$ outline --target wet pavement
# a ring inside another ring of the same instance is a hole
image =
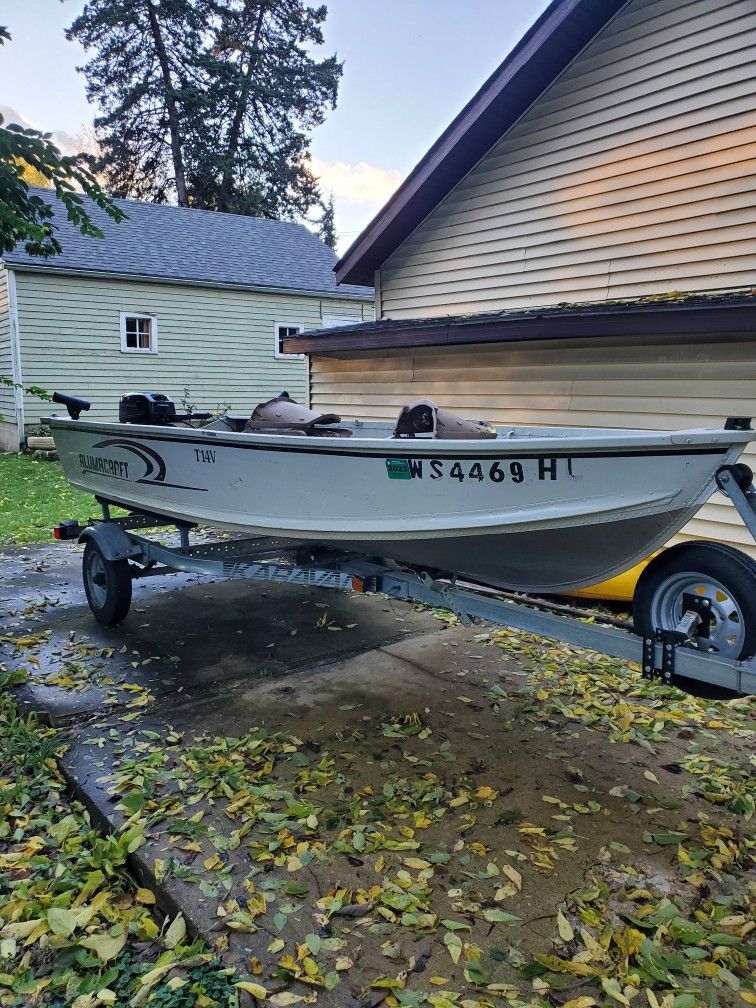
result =
[[[660,894],[680,886],[668,855],[648,849],[647,832],[696,817],[696,802],[681,785],[679,761],[698,729],[640,746],[580,723],[581,713],[542,707],[549,691],[532,689],[531,673],[569,661],[570,652],[492,640],[491,628],[448,626],[437,614],[379,596],[179,575],[136,582],[130,615],[118,628],[101,628],[88,611],[81,582],[79,547],[56,546],[0,550],[0,662],[26,670],[28,680],[18,688],[18,704],[68,733],[63,769],[76,793],[106,830],[138,823],[144,840],[134,852],[132,870],[168,914],[178,912],[228,960],[244,970],[257,959],[268,972],[275,961],[295,986],[302,943],[322,945],[322,973],[345,978],[321,999],[328,1005],[380,1004],[364,992],[377,978],[398,976],[427,991],[427,977],[480,988],[474,950],[493,948],[484,965],[485,984],[511,983],[521,963],[552,948],[555,914],[592,871],[603,871],[616,849],[634,857]],[[459,967],[448,936],[461,933],[467,944]]]

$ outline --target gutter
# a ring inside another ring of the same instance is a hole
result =
[[[680,335],[692,340],[698,337],[725,336],[747,340],[756,338],[756,297],[744,303],[741,298],[732,303],[689,304],[658,301],[632,305],[621,304],[614,308],[532,310],[502,318],[470,318],[384,321],[380,323],[311,332],[284,340],[284,351],[315,354],[344,351],[376,351],[412,348],[516,343],[527,341],[555,341],[569,339],[607,339],[621,337],[652,337],[662,342]]]
[[[151,275],[119,273],[111,271],[80,270],[71,268],[38,265],[4,261],[10,275],[12,270],[23,272],[103,279],[142,282],[214,289],[238,290],[255,293],[274,294],[363,302],[372,300],[371,296],[337,291],[246,285],[167,277],[158,277]]]

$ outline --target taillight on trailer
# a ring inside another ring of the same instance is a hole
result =
[[[82,528],[76,520],[68,520],[61,523],[53,528],[53,535],[55,540],[62,541],[74,540],[79,538]]]

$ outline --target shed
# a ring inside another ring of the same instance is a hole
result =
[[[756,4],[745,0],[554,0],[478,93],[473,97],[335,267],[339,282],[376,284],[377,321],[289,339],[284,346],[309,354],[313,406],[357,417],[393,418],[406,401],[426,396],[467,416],[507,423],[674,429],[721,425],[727,416],[756,416]],[[742,521],[726,499],[717,493],[683,533],[732,543],[756,555]]]
[[[307,362],[283,351],[282,340],[300,331],[373,319],[373,291],[369,286],[336,284],[333,269],[335,254],[302,224],[115,199],[127,218],[118,225],[87,199],[87,211],[104,233],[104,239],[82,237],[56,204],[54,222],[64,251],[48,261],[32,257],[18,247],[0,264],[0,375],[11,375],[18,386],[65,390],[93,400],[92,418],[117,419],[119,397],[131,391],[162,391],[175,398],[213,409],[229,404],[241,412],[285,389],[301,402],[309,399]],[[48,403],[0,385],[0,449],[17,450],[25,435],[49,410]],[[48,200],[55,200],[51,192],[39,191]]]

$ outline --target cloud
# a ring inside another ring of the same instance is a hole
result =
[[[14,108],[0,104],[0,115],[3,117],[4,125],[14,124],[14,123],[25,128],[30,128],[31,124],[27,119],[18,112]]]
[[[64,155],[77,153],[83,149],[80,139],[65,131],[60,130],[52,132],[52,140]],[[0,104],[0,114],[5,125],[16,124],[26,128],[33,128],[47,133],[47,130],[30,121],[13,107]]]
[[[310,161],[309,166],[314,175],[318,178],[324,191],[333,194],[338,202],[352,204],[369,204],[373,206],[380,206],[389,198],[399,185],[402,177],[398,171],[381,167],[362,161],[355,164],[349,164],[341,161],[329,162],[313,157]]]

